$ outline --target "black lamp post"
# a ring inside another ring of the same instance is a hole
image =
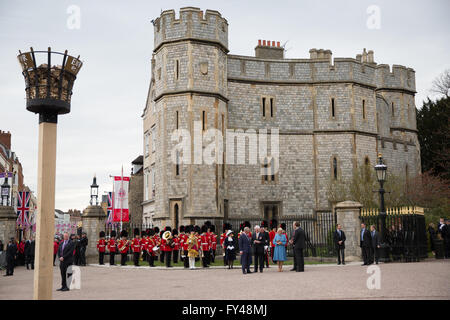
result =
[[[8,182],[8,177],[6,172],[4,183],[1,186],[1,193],[2,205],[7,206],[9,205],[10,190],[10,186]]]
[[[95,205],[98,205],[98,189],[99,187],[96,182],[96,177],[94,174],[93,182],[90,187],[91,189],[91,193],[90,198],[91,196],[90,204],[93,205],[94,203],[94,197],[95,199]]]
[[[384,198],[385,191],[383,187],[386,179],[387,166],[383,162],[381,154],[379,154],[378,159],[378,163],[374,166],[376,173],[377,179],[380,185],[379,193],[380,195],[380,202],[379,219],[381,223],[380,228],[380,234],[381,240],[379,252],[380,256],[379,260],[382,262],[390,262],[389,253],[389,246],[386,240],[386,212]]]

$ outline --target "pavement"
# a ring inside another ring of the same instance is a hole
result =
[[[304,273],[290,272],[291,266],[285,266],[283,272],[277,272],[277,266],[272,266],[261,273],[243,275],[240,268],[229,270],[223,267],[199,268],[195,270],[188,270],[178,267],[168,269],[163,267],[106,266],[92,265],[81,267],[81,289],[64,292],[55,291],[60,287],[60,278],[59,267],[54,267],[53,299],[72,300],[86,299],[91,300],[127,299],[146,300],[164,299],[171,300],[188,299],[201,300],[284,299],[282,300],[314,299],[450,299],[450,260],[430,260],[416,263],[391,263],[368,266],[361,266],[361,263],[349,263],[344,266],[326,264],[318,265],[306,265]],[[33,271],[17,266],[13,277],[3,277],[4,271],[0,272],[0,300],[25,299],[33,299]],[[261,290],[251,290],[261,286],[267,294],[261,297]]]

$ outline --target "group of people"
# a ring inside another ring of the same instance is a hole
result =
[[[430,239],[430,247],[433,254],[436,255],[436,240],[443,240],[444,250],[443,254],[446,259],[450,258],[450,219],[441,218],[436,228],[434,223],[430,223],[428,227],[428,231]]]
[[[3,276],[13,276],[14,272],[14,268],[17,266],[25,265],[27,270],[34,270],[35,250],[35,241],[32,236],[28,239],[24,238],[20,241],[18,241],[13,237],[11,237],[7,244],[5,249],[6,267],[6,274]],[[0,251],[3,251],[3,244],[0,240]]]
[[[74,245],[73,260],[73,264],[79,266],[86,266],[86,253],[88,242],[88,238],[86,233],[82,231],[81,235],[77,234],[72,234],[69,236]],[[59,247],[63,240],[63,235],[57,235],[54,237],[53,248],[53,266],[55,266],[55,262],[57,255]]]

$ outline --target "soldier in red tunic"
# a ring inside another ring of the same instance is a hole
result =
[[[145,245],[145,249],[147,253],[147,257],[148,261],[150,267],[154,267],[154,259],[156,255],[153,249],[156,245],[156,242],[154,236],[154,230],[152,229],[150,229],[148,233],[149,236]]]
[[[145,230],[142,230],[141,235],[141,240],[140,240],[142,255],[142,259],[143,261],[147,261],[147,252],[144,248],[146,247],[146,244],[148,240],[148,230],[144,231]]]
[[[107,245],[107,249],[109,250],[110,254],[110,264],[111,266],[115,265],[115,255],[117,251],[116,242],[116,238],[115,240],[116,235],[116,231],[112,230],[114,231],[111,231],[110,238]]]
[[[208,235],[207,234],[207,227],[208,226],[204,225],[201,228],[200,245],[203,267],[205,268],[209,267],[210,255],[210,239]]]
[[[99,234],[99,238],[100,238],[97,242],[97,247],[99,254],[99,265],[104,265],[104,257],[106,249],[106,242],[104,238],[105,236],[105,232],[103,231],[102,230]]]
[[[180,239],[178,235],[178,231],[177,229],[173,229],[172,232],[174,246],[173,247],[173,262],[174,264],[178,263],[178,259],[180,247]]]
[[[165,242],[162,241],[162,237],[163,233],[167,230],[163,229],[165,230],[161,230],[159,234],[160,250],[160,262],[163,263],[164,263],[165,257],[165,252],[166,254],[165,247]]]
[[[277,232],[277,220],[273,219],[270,221],[270,225],[271,231],[269,232],[270,244],[270,253],[272,261],[273,261],[273,257],[275,246],[273,243],[273,240]]]
[[[123,266],[126,264],[127,256],[129,248],[129,242],[127,239],[128,233],[126,230],[122,230],[120,235],[121,237],[121,239],[118,244],[118,248],[121,255],[121,265]]]
[[[173,235],[171,235],[168,239],[164,239],[164,235],[168,230],[171,234],[171,230],[172,230],[170,226],[166,226],[162,237],[161,238],[161,254],[164,254],[164,258],[162,260],[166,262],[166,267],[172,267],[171,263],[172,253],[174,245],[173,239]]]
[[[215,262],[215,258],[217,246],[217,236],[215,233],[215,226],[213,225],[211,225],[209,229],[210,233],[209,232],[211,247],[211,263],[213,263]]]
[[[135,266],[139,266],[139,260],[141,252],[141,240],[139,234],[139,229],[135,228],[134,231],[135,238],[132,240],[131,247],[133,254],[133,258],[134,264]]]

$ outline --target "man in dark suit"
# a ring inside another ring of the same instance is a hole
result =
[[[375,260],[376,264],[378,264],[379,258],[379,250],[381,241],[380,236],[378,232],[375,227],[375,225],[371,225],[371,231],[372,245],[372,249],[370,262],[373,263]]]
[[[242,269],[243,274],[249,273],[253,273],[250,271],[251,257],[251,240],[249,235],[250,231],[250,228],[246,227],[245,226],[244,231],[240,236],[239,239],[239,248],[241,257],[241,261]]]
[[[445,256],[446,260],[450,258],[450,219],[448,219],[445,221],[445,225],[441,228],[441,235],[444,241]]]
[[[338,265],[342,264],[345,265],[345,253],[344,255],[345,247],[345,243],[346,237],[341,225],[339,224],[338,223],[336,230],[333,235],[333,239],[336,247],[338,258]]]
[[[255,226],[254,230],[256,231],[253,233],[251,242],[252,244],[255,262],[254,260],[254,272],[257,272],[259,267],[261,273],[263,272],[264,262],[264,248],[266,240],[266,238],[262,232],[261,231],[259,226]]]
[[[58,251],[58,255],[60,262],[60,268],[62,280],[62,287],[56,291],[69,291],[66,282],[66,275],[68,267],[73,264],[73,259],[74,245],[75,245],[73,241],[69,239],[68,233],[64,233],[64,237],[59,247]]]
[[[366,227],[365,223],[361,223],[360,244],[361,249],[362,251],[363,261],[364,261],[363,265],[369,265],[370,263],[371,252],[372,244],[372,240],[370,232]]]
[[[6,253],[7,271],[5,276],[13,276],[14,268],[15,264],[15,260],[17,256],[18,249],[15,241],[14,238],[11,238],[7,245],[6,249]]]
[[[293,237],[292,241],[294,252],[294,267],[291,271],[295,270],[297,272],[304,272],[304,256],[303,251],[306,247],[306,235],[304,230],[300,227],[300,224],[297,220],[293,225],[295,231]]]

